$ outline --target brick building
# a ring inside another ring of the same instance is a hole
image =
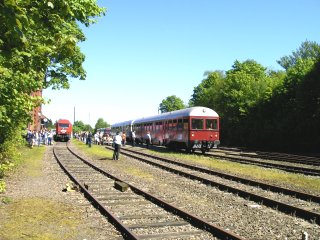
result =
[[[38,107],[34,108],[31,114],[32,114],[32,119],[30,123],[28,125],[28,129],[32,130],[33,131],[37,131],[41,130],[42,126],[41,124],[42,120],[46,118],[42,113],[41,109],[41,105]],[[32,96],[42,96],[42,90],[39,90],[39,91],[32,93]]]

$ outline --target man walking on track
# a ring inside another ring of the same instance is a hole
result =
[[[119,132],[117,132],[116,135],[113,140],[114,146],[113,160],[119,160],[120,151],[122,142],[122,137],[121,137]]]

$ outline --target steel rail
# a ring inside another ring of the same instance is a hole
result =
[[[70,152],[75,156],[86,164],[107,177],[112,179],[126,183],[130,188],[133,191],[138,194],[143,196],[147,199],[153,202],[159,206],[174,214],[179,216],[187,221],[192,225],[199,228],[211,233],[216,237],[223,239],[238,240],[244,240],[246,239],[229,231],[227,231],[216,225],[206,221],[203,219],[185,211],[153,195],[148,193],[143,190],[138,188],[131,184],[117,177],[116,177],[100,168],[92,163],[86,160],[77,154],[68,147],[67,147]],[[119,224],[121,224],[120,222],[119,220]]]
[[[276,168],[285,171],[290,172],[303,174],[305,175],[320,176],[320,169],[316,169],[300,167],[284,165],[273,163],[268,163],[247,159],[242,159],[238,157],[234,156],[222,156],[218,154],[210,153],[206,153],[205,156],[212,157],[214,157],[222,159],[226,159],[231,161],[238,162],[245,164],[250,164],[264,167],[269,168]]]
[[[281,187],[274,185],[268,184],[260,181],[254,180],[249,179],[217,171],[198,166],[196,166],[181,162],[179,162],[161,157],[152,155],[152,158],[180,166],[194,170],[195,170],[209,174],[218,176],[226,179],[243,183],[252,186],[259,187],[262,189],[293,196],[302,200],[311,201],[316,203],[320,203],[320,196],[310,194]],[[124,149],[124,150],[145,156],[150,157],[148,154],[131,150],[132,149]]]
[[[150,164],[161,168],[179,175],[192,179],[197,180],[205,184],[219,188],[220,190],[227,191],[232,193],[237,194],[243,198],[248,199],[253,201],[278,210],[284,213],[294,215],[306,220],[310,221],[314,221],[315,223],[320,224],[320,214],[313,212],[281,202],[264,197],[257,194],[252,193],[230,186],[212,181],[198,176],[165,166],[137,156],[132,155],[123,152],[121,153],[128,156]],[[148,156],[151,158],[154,156]]]
[[[72,175],[61,161],[60,161],[55,152],[55,148],[53,148],[53,153],[58,163],[63,170],[69,177],[69,178],[79,186],[81,190],[84,194],[87,199],[92,202],[94,207],[95,207],[100,211],[102,215],[107,216],[111,223],[122,233],[124,238],[127,239],[131,240],[136,240],[141,239],[124,225],[122,223],[115,215],[102,205],[102,203],[97,199],[93,196],[91,194],[86,188],[76,177]]]
[[[282,153],[275,152],[271,152],[253,151],[254,152],[246,151],[232,150],[221,148],[218,149],[220,150],[214,152],[219,152],[224,153],[228,155],[232,155],[246,157],[254,159],[254,158],[259,159],[270,160],[291,163],[296,163],[305,165],[310,166],[320,166],[320,158],[307,156]]]

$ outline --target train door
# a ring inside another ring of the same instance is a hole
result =
[[[181,118],[179,119],[177,119],[177,125],[176,129],[177,133],[177,141],[182,142],[183,142],[183,119]]]
[[[163,141],[164,145],[168,145],[167,144],[169,137],[169,123],[167,119],[166,121],[162,122],[164,123],[163,128]]]

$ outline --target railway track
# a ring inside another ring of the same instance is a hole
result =
[[[269,160],[275,160],[283,162],[288,162],[301,164],[315,166],[320,166],[320,158],[315,156],[314,157],[294,154],[284,153],[274,152],[252,151],[248,151],[236,148],[219,147],[219,149],[215,149],[218,151],[227,152],[231,154],[248,157],[253,158],[257,158]]]
[[[241,152],[235,152],[216,150],[205,154],[205,156],[218,158],[240,163],[245,164],[249,164],[263,167],[268,168],[273,168],[289,172],[302,174],[307,175],[316,176],[320,176],[320,168],[314,162],[313,166],[305,166],[305,163],[291,159],[287,159],[285,162],[283,159],[280,161],[276,159],[274,155],[272,159],[268,158],[268,155],[265,155],[263,159],[256,156],[258,155],[254,155],[247,153],[242,155]],[[295,163],[296,165],[291,164]]]
[[[220,152],[232,155],[247,157],[252,158],[270,160],[274,160],[286,163],[295,163],[304,165],[315,166],[320,166],[320,158],[318,157],[305,156],[301,155],[283,153],[275,152],[253,151],[247,151],[239,149],[231,148],[221,147],[218,149],[213,150],[216,152]]]
[[[261,182],[230,175],[205,168],[184,163],[180,161],[172,160],[156,156],[152,156],[145,153],[126,148],[123,148],[121,153],[127,156],[147,163],[160,168],[180,175],[192,179],[200,181],[205,184],[217,187],[221,190],[230,192],[238,195],[246,199],[249,199],[287,214],[289,214],[315,223],[320,224],[320,197],[313,195],[284,188],[268,184]]]
[[[225,148],[221,147],[206,153],[205,152],[204,156],[236,162],[244,164],[254,165],[267,168],[277,169],[288,172],[307,175],[316,176],[320,176],[320,158],[305,156],[267,152],[243,152],[243,150],[235,148]],[[167,148],[153,145],[152,149],[159,151],[168,151]],[[204,155],[198,152],[194,152],[193,154],[198,155]]]
[[[125,239],[228,239],[245,239],[233,233],[225,230],[215,225],[174,206],[171,204],[136,187],[129,183],[125,182],[119,178],[110,174],[82,158],[65,146],[54,146],[53,153],[59,164],[85,195],[95,206],[104,215],[117,227]]]

